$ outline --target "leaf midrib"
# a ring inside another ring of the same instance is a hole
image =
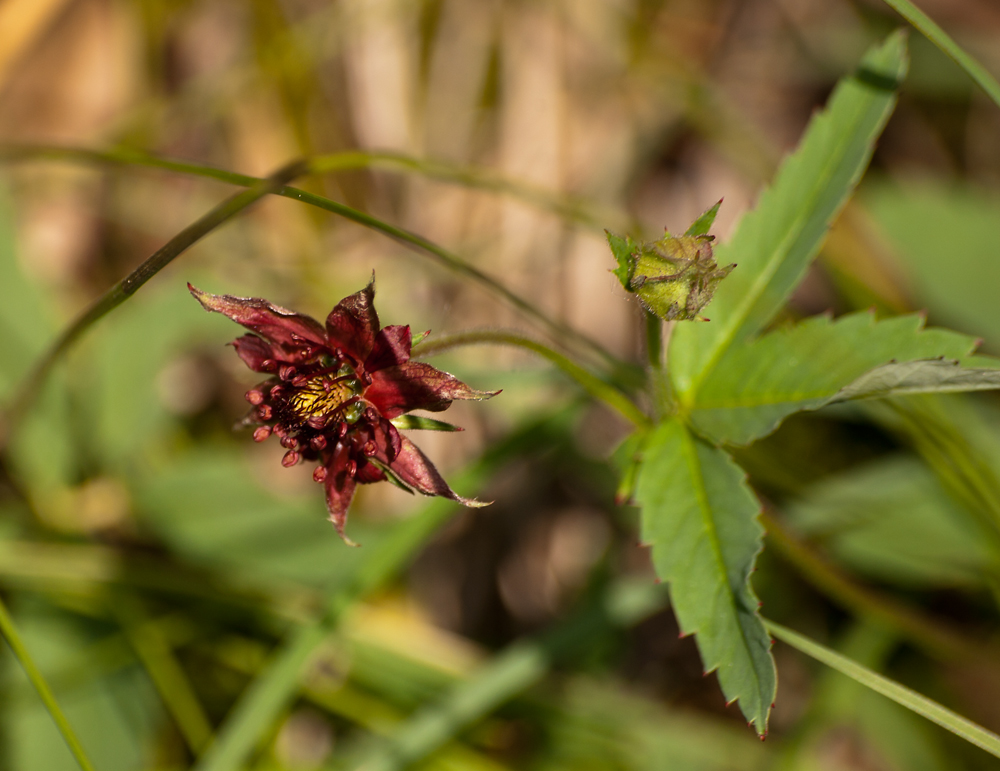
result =
[[[736,598],[730,583],[725,561],[711,515],[711,507],[708,501],[703,477],[697,455],[697,450],[694,445],[695,439],[685,427],[681,424],[683,449],[695,487],[695,492],[702,521],[720,572],[725,578],[724,582],[731,612],[736,607]],[[758,709],[754,711],[759,713],[759,700],[762,682],[752,655],[750,641],[743,626],[739,621],[738,613],[733,613],[745,651],[750,661],[750,666],[756,685],[756,698]],[[721,663],[714,663],[712,671],[717,670]],[[693,630],[697,634],[703,630]],[[739,694],[733,701],[740,699]]]

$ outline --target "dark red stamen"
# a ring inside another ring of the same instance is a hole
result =
[[[264,399],[263,393],[258,389],[252,389],[245,393],[246,400],[253,405],[257,406],[263,403]]]
[[[312,475],[315,482],[319,483],[324,482],[328,474],[327,467],[320,465],[322,466],[317,466]]]
[[[327,438],[323,435],[318,435],[311,438],[309,444],[314,450],[321,451],[327,446]]]
[[[273,416],[273,410],[271,406],[267,404],[262,404],[257,407],[256,412],[260,419],[265,421],[270,420]]]
[[[287,468],[295,465],[299,460],[299,454],[293,450],[289,450],[283,457],[281,461],[282,465]]]
[[[263,442],[271,435],[272,431],[269,426],[260,426],[254,431],[253,438],[255,442]]]

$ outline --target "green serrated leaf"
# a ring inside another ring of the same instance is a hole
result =
[[[741,711],[761,735],[766,734],[768,715],[776,692],[776,671],[770,652],[771,642],[758,613],[758,602],[748,580],[761,546],[762,529],[756,519],[761,506],[745,483],[745,474],[725,452],[698,440],[678,420],[667,420],[654,430],[646,444],[635,496],[642,509],[642,539],[652,546],[652,560],[659,578],[670,583],[671,600],[683,633],[695,635],[706,671],[715,670],[727,701],[739,700]]]
[[[632,253],[635,246],[630,237],[623,238],[613,234],[609,231],[605,231],[609,245],[618,265],[612,272],[619,280],[622,285],[626,290],[631,291]]]
[[[723,201],[721,199],[698,217],[689,227],[684,235],[689,236],[707,235],[713,224]]]
[[[397,429],[408,430],[426,430],[452,432],[463,431],[461,427],[445,422],[422,416],[406,414],[396,417],[390,421]]]
[[[737,263],[738,269],[721,284],[712,304],[712,323],[678,326],[672,336],[670,348],[671,371],[677,395],[684,402],[690,403],[704,378],[733,343],[753,337],[773,318],[803,276],[832,223],[866,168],[876,139],[896,104],[894,86],[904,77],[907,67],[905,36],[896,32],[864,58],[859,74],[841,80],[824,111],[815,116],[797,150],[783,164],[769,190],[763,193],[755,210],[745,216],[731,241],[715,250],[718,264]]]
[[[698,432],[718,443],[744,445],[775,430],[784,418],[797,411],[817,409],[833,401],[888,394],[894,385],[902,389],[908,384],[915,390],[923,375],[924,387],[931,391],[931,370],[938,372],[944,362],[918,364],[910,360],[942,357],[957,359],[969,355],[977,343],[972,337],[941,329],[923,329],[923,318],[917,314],[877,321],[871,313],[861,312],[833,320],[826,316],[813,317],[791,328],[776,330],[748,344],[731,347],[721,358],[698,391],[689,412],[691,422]],[[960,380],[953,365],[944,365],[953,376],[956,391]],[[943,389],[947,377],[940,373],[937,380]],[[991,377],[1000,384],[1000,372],[994,372]],[[894,360],[903,360],[907,365],[889,365]],[[906,381],[904,371],[911,374],[911,381]],[[884,364],[889,367],[879,376]]]

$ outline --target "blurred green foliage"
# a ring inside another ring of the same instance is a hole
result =
[[[762,744],[725,699],[656,589],[634,508],[614,506],[616,480],[605,461],[626,430],[610,413],[585,401],[562,375],[504,350],[450,352],[443,361],[467,382],[506,390],[480,414],[466,410],[453,418],[469,430],[426,443],[460,491],[497,502],[471,515],[444,501],[410,501],[400,490],[365,489],[351,518],[358,549],[344,548],[326,520],[320,489],[238,429],[250,376],[223,345],[236,329],[192,303],[183,282],[271,298],[322,318],[333,300],[363,285],[375,266],[383,321],[442,331],[520,323],[506,305],[298,201],[274,200],[220,230],[93,329],[55,370],[5,446],[0,474],[0,592],[95,766],[103,771],[227,767],[202,744],[201,730],[239,759],[233,769],[355,768],[368,762],[433,769],[990,769],[998,762],[894,704],[778,645],[780,686],[769,738]],[[615,289],[599,228],[677,229],[725,193],[719,226],[725,233],[831,87],[899,19],[871,3],[747,4],[665,2],[549,4],[426,2],[143,2],[42,3],[51,15],[0,41],[0,141],[116,145],[264,175],[293,156],[386,149],[435,161],[356,166],[303,180],[303,187],[434,239],[632,365],[642,360],[637,308]],[[771,534],[754,585],[768,615],[998,731],[995,646],[1000,578],[1000,427],[992,395],[853,403],[790,419],[772,436],[736,454],[790,542]],[[984,337],[986,352],[1000,352],[997,267],[1000,119],[935,48],[917,38],[912,76],[873,160],[876,168],[777,323],[828,309],[928,310],[930,321]],[[82,307],[226,194],[221,184],[104,163],[77,177],[52,163],[4,165],[0,213],[0,403],[6,404],[46,347]],[[0,770],[71,770],[77,765],[8,651],[0,657]],[[1000,25],[985,2],[940,20],[993,68]],[[240,733],[243,706],[267,706],[262,730]],[[11,1],[2,11],[23,15],[28,3]]]

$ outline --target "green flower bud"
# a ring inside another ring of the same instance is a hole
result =
[[[645,308],[664,320],[702,320],[699,313],[711,300],[718,285],[736,266],[732,264],[721,268],[715,263],[712,247],[714,236],[704,234],[719,207],[717,203],[690,227],[684,236],[676,237],[667,232],[659,241],[637,244],[630,238],[622,238],[608,233],[609,244],[619,266],[614,272],[626,290],[636,294]]]

